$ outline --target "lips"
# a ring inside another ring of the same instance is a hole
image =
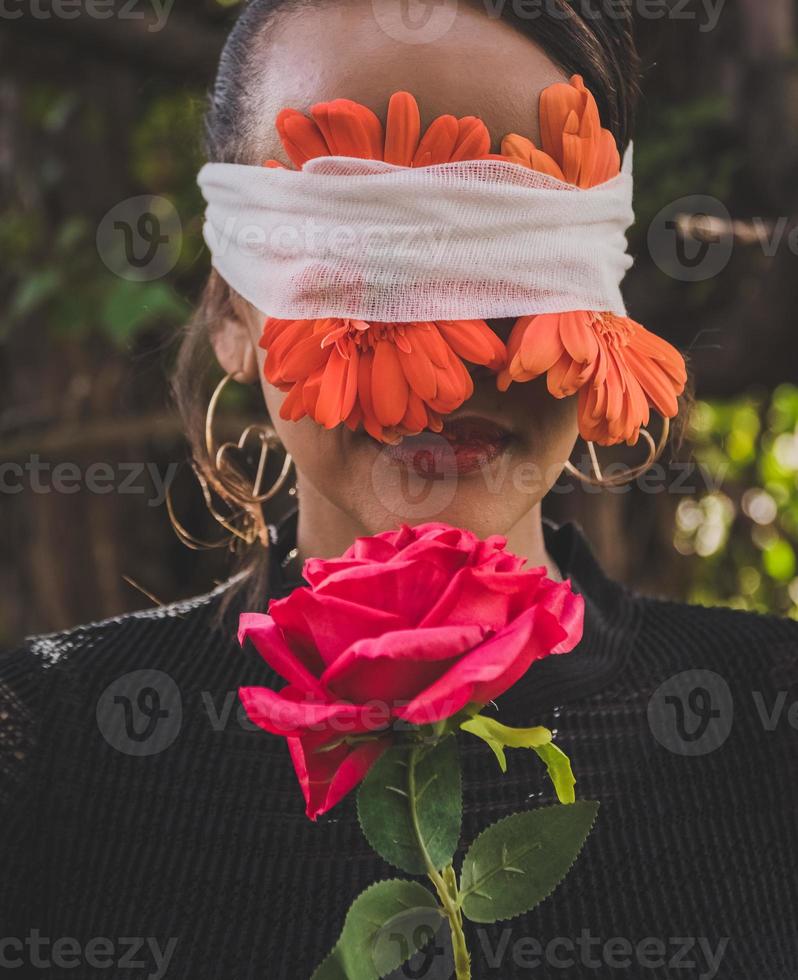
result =
[[[475,416],[465,416],[447,420],[440,434],[426,432],[419,435],[406,437],[398,445],[385,447],[385,452],[394,462],[404,465],[420,476],[432,479],[445,475],[456,473],[461,475],[473,472],[491,463],[504,453],[513,439],[509,430],[494,421]]]

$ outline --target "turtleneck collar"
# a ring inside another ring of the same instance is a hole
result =
[[[583,638],[570,654],[549,657],[535,664],[520,682],[502,696],[497,703],[503,716],[519,724],[535,713],[588,697],[604,689],[624,667],[640,624],[640,609],[633,596],[617,583],[607,577],[580,530],[573,524],[558,526],[544,521],[544,533],[547,551],[557,565],[562,575],[585,600],[585,628]],[[271,529],[270,568],[271,595],[275,598],[283,597],[304,583],[299,569],[292,560],[296,548],[297,514],[296,509]]]

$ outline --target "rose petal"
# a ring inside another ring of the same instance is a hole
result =
[[[306,625],[303,634],[308,636],[323,661],[325,669],[357,641],[374,637],[393,631],[406,629],[410,624],[403,617],[372,606],[365,606],[334,595],[322,595],[307,588],[300,588],[295,590],[273,613],[276,622],[282,626],[282,617],[290,611],[290,622],[295,623],[300,616]]]
[[[243,687],[238,690],[240,699],[250,720],[263,729],[277,735],[294,736],[311,731],[318,733],[327,732],[330,737],[374,731],[376,721],[373,707],[335,701],[324,702],[307,699],[305,693],[289,687],[277,692],[265,687]]]
[[[361,703],[370,702],[390,705],[411,700],[441,677],[450,667],[452,661],[470,650],[482,641],[487,632],[485,626],[472,624],[465,626],[447,626],[430,629],[414,629],[388,633],[376,639],[359,641],[324,672],[321,681],[340,697]]]
[[[527,610],[505,629],[456,662],[440,679],[419,695],[405,708],[397,711],[398,716],[411,724],[429,724],[452,716],[470,703],[486,704],[508,689],[523,676],[534,661],[550,654],[557,645],[563,641],[565,632],[554,617],[543,608],[535,606]]]
[[[436,595],[440,594],[448,579],[446,571],[429,562],[419,560],[410,562],[399,561],[346,569],[329,576],[316,590],[319,595],[335,595],[363,606],[375,606],[401,616],[411,624],[416,624],[425,613]]]
[[[324,746],[323,740],[316,737],[292,738],[287,739],[290,754],[306,803],[306,814],[313,822],[320,815],[328,811],[361,782],[370,769],[392,743],[389,737],[362,743],[354,747],[343,745],[328,751],[317,751]]]
[[[240,615],[238,639],[242,646],[248,638],[266,662],[284,679],[297,688],[323,696],[323,689],[309,664],[305,662],[287,645],[282,632],[272,616],[263,614],[247,613]]]
[[[480,622],[495,632],[503,628],[511,619],[530,604],[545,576],[544,569],[503,572],[493,569],[466,567],[455,574],[444,592],[420,623],[420,627],[450,624]]]

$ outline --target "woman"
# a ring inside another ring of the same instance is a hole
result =
[[[526,917],[470,932],[474,977],[684,976],[788,979],[798,963],[795,737],[786,715],[797,695],[796,624],[724,610],[701,609],[638,597],[605,578],[577,530],[544,526],[539,505],[569,459],[579,433],[608,444],[635,439],[644,414],[624,402],[611,419],[577,397],[578,383],[557,383],[514,318],[498,317],[448,340],[468,370],[452,367],[450,401],[427,404],[422,423],[390,418],[394,388],[381,409],[358,388],[359,419],[332,397],[295,410],[303,385],[278,356],[283,326],[274,320],[264,335],[263,313],[215,273],[184,345],[175,384],[204,481],[230,500],[244,481],[203,440],[207,398],[197,380],[210,341],[221,370],[241,384],[261,384],[268,414],[296,469],[298,508],[266,539],[251,487],[240,494],[247,521],[235,529],[254,543],[250,571],[209,596],[32,641],[2,662],[0,730],[4,886],[0,956],[21,975],[131,976],[308,978],[334,944],[348,905],[366,886],[393,873],[371,851],[359,831],[351,796],[316,824],[308,822],[285,747],[246,722],[234,695],[241,685],[281,686],[278,676],[249,648],[242,654],[235,641],[236,613],[265,605],[264,567],[270,596],[286,595],[297,585],[304,557],[339,555],[359,536],[430,519],[508,538],[510,550],[572,582],[586,601],[586,633],[575,653],[539,663],[497,705],[505,724],[550,726],[575,763],[581,795],[602,801],[602,816],[575,868],[554,895]],[[321,4],[252,0],[237,22],[223,55],[208,122],[210,158],[220,163],[297,165],[290,121],[274,132],[280,110],[343,96],[382,115],[392,93],[411,92],[421,106],[424,127],[443,114],[482,119],[494,145],[475,149],[470,158],[499,154],[535,169],[540,94],[581,74],[621,154],[630,141],[638,65],[626,14],[568,15],[565,2],[543,7],[526,20],[508,6],[492,17],[476,5],[461,6],[443,31],[430,19],[428,43],[410,44],[400,10],[353,0]],[[488,749],[475,741],[464,745],[465,836],[552,793],[534,762],[520,755],[503,777]],[[681,386],[678,362],[652,341],[664,373],[649,379],[648,402],[667,413]],[[448,977],[446,954],[439,950],[403,975]],[[490,482],[508,461],[528,477]],[[390,384],[393,374],[374,370],[374,384]]]

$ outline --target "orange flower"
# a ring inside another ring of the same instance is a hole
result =
[[[498,376],[499,390],[506,390],[513,381],[529,381],[547,373],[548,388],[553,397],[562,398],[579,393],[579,417],[581,437],[603,445],[638,442],[640,428],[648,424],[650,406],[654,407],[663,417],[671,418],[678,414],[678,397],[684,390],[687,378],[683,357],[671,345],[631,319],[607,313],[574,312],[520,318],[515,324],[508,342],[508,366]]]
[[[630,319],[608,313],[580,312],[522,317],[515,324],[508,345],[508,364],[498,377],[499,389],[506,390],[513,381],[528,381],[547,373],[549,390],[558,399],[579,393],[579,422],[581,437],[603,445],[638,442],[640,428],[648,424],[651,406],[668,419],[678,414],[678,398],[686,386],[686,370],[683,358],[675,348]],[[567,83],[553,85],[543,91],[540,101],[540,124],[543,149],[512,133],[501,143],[504,157],[587,190],[619,175],[622,162],[612,133],[602,127],[597,104],[578,74]]]
[[[264,372],[268,381],[288,394],[281,408],[281,418],[297,421],[307,415],[326,428],[333,428],[343,422],[354,431],[361,422],[368,433],[381,442],[395,442],[404,435],[442,428],[441,416],[457,409],[473,393],[473,382],[461,358],[499,371],[505,359],[505,346],[482,320],[399,323],[370,323],[354,319],[285,320],[267,318],[260,345],[268,351]]]
[[[325,156],[343,156],[384,161],[398,166],[417,167],[482,158],[490,151],[490,136],[484,123],[476,117],[470,116],[459,119],[449,114],[435,118],[422,137],[419,109],[415,98],[407,92],[397,92],[391,96],[387,110],[385,130],[376,114],[365,106],[347,99],[340,99],[314,105],[310,110],[311,119],[294,109],[284,109],[277,116],[276,127],[286,154],[300,170],[309,159]],[[270,160],[264,165],[282,167],[278,161]]]
[[[454,411],[473,393],[473,383],[463,360],[499,370],[505,363],[505,346],[483,320],[464,320],[400,323],[370,323],[355,319],[280,320],[268,318],[260,344],[267,352],[265,372],[268,381],[288,393],[281,409],[281,417],[295,421],[307,416],[329,429],[343,422],[353,430],[360,424],[378,441],[395,442],[404,435],[442,428],[441,415]],[[411,94],[399,91],[390,98],[384,130],[377,116],[368,108],[344,98],[312,106],[310,119],[291,108],[278,114],[276,126],[286,153],[298,168],[317,156],[338,155],[384,161],[401,167],[418,167],[484,157],[490,150],[490,136],[483,122],[475,117],[439,116],[422,136],[419,107]],[[283,166],[272,159],[266,166]]]
[[[537,148],[529,139],[511,133],[502,141],[502,153],[505,158],[584,189],[594,187],[615,177],[620,173],[621,161],[615,140],[611,132],[602,128],[598,107],[594,97],[586,88],[581,75],[574,75],[568,83],[558,83],[543,90],[540,100],[540,125],[543,150]]]

